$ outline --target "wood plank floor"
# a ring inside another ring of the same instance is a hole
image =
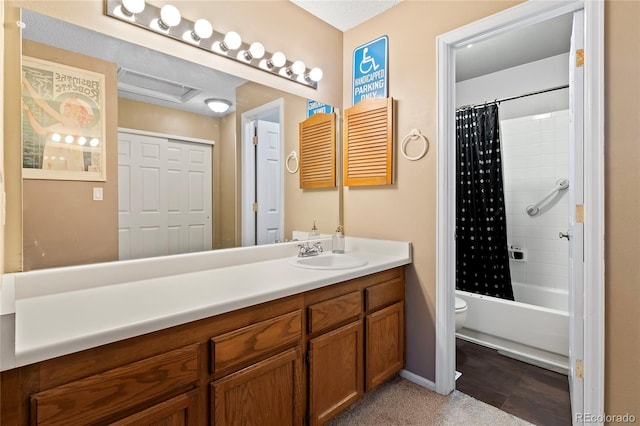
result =
[[[463,374],[456,382],[456,387],[459,391],[532,423],[542,426],[571,425],[571,414],[569,390],[567,376],[519,361],[499,354],[495,350],[471,343],[460,339],[456,339],[456,369]]]

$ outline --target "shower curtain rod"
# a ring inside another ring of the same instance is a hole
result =
[[[569,85],[562,85],[564,86],[559,86],[552,88],[547,89],[529,93],[517,96],[509,97],[500,99],[496,99],[495,102],[498,103],[509,101],[534,95],[545,93],[558,90],[569,88]]]
[[[533,92],[521,95],[497,99],[492,102],[486,102],[483,104],[471,105],[468,107],[474,108],[481,107],[488,104],[494,103],[499,104],[503,102],[509,101],[526,97],[545,93],[563,89],[569,88],[569,85],[562,85],[564,86],[559,86],[543,90]],[[456,109],[459,110],[465,107],[461,107]]]

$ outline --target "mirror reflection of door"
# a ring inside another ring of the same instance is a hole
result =
[[[274,101],[242,114],[243,129],[242,144],[243,163],[242,182],[243,195],[242,216],[242,236],[243,246],[248,246],[274,243],[283,239],[283,225],[284,221],[283,206],[283,174],[281,118],[281,101]]]
[[[118,135],[118,161],[119,249],[119,260],[212,250],[212,234],[211,145],[120,131]]]

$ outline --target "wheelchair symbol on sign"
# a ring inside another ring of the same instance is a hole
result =
[[[380,67],[376,63],[374,58],[368,55],[368,47],[365,47],[363,51],[363,56],[359,66],[360,72],[363,74],[368,74],[371,70],[375,71]]]

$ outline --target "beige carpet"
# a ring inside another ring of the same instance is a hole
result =
[[[364,395],[362,399],[326,424],[331,426],[356,425],[379,426],[432,425],[460,425],[465,426],[472,425],[476,426],[485,425],[531,425],[529,423],[460,392],[456,391],[447,396],[443,396],[404,379],[398,377]]]

